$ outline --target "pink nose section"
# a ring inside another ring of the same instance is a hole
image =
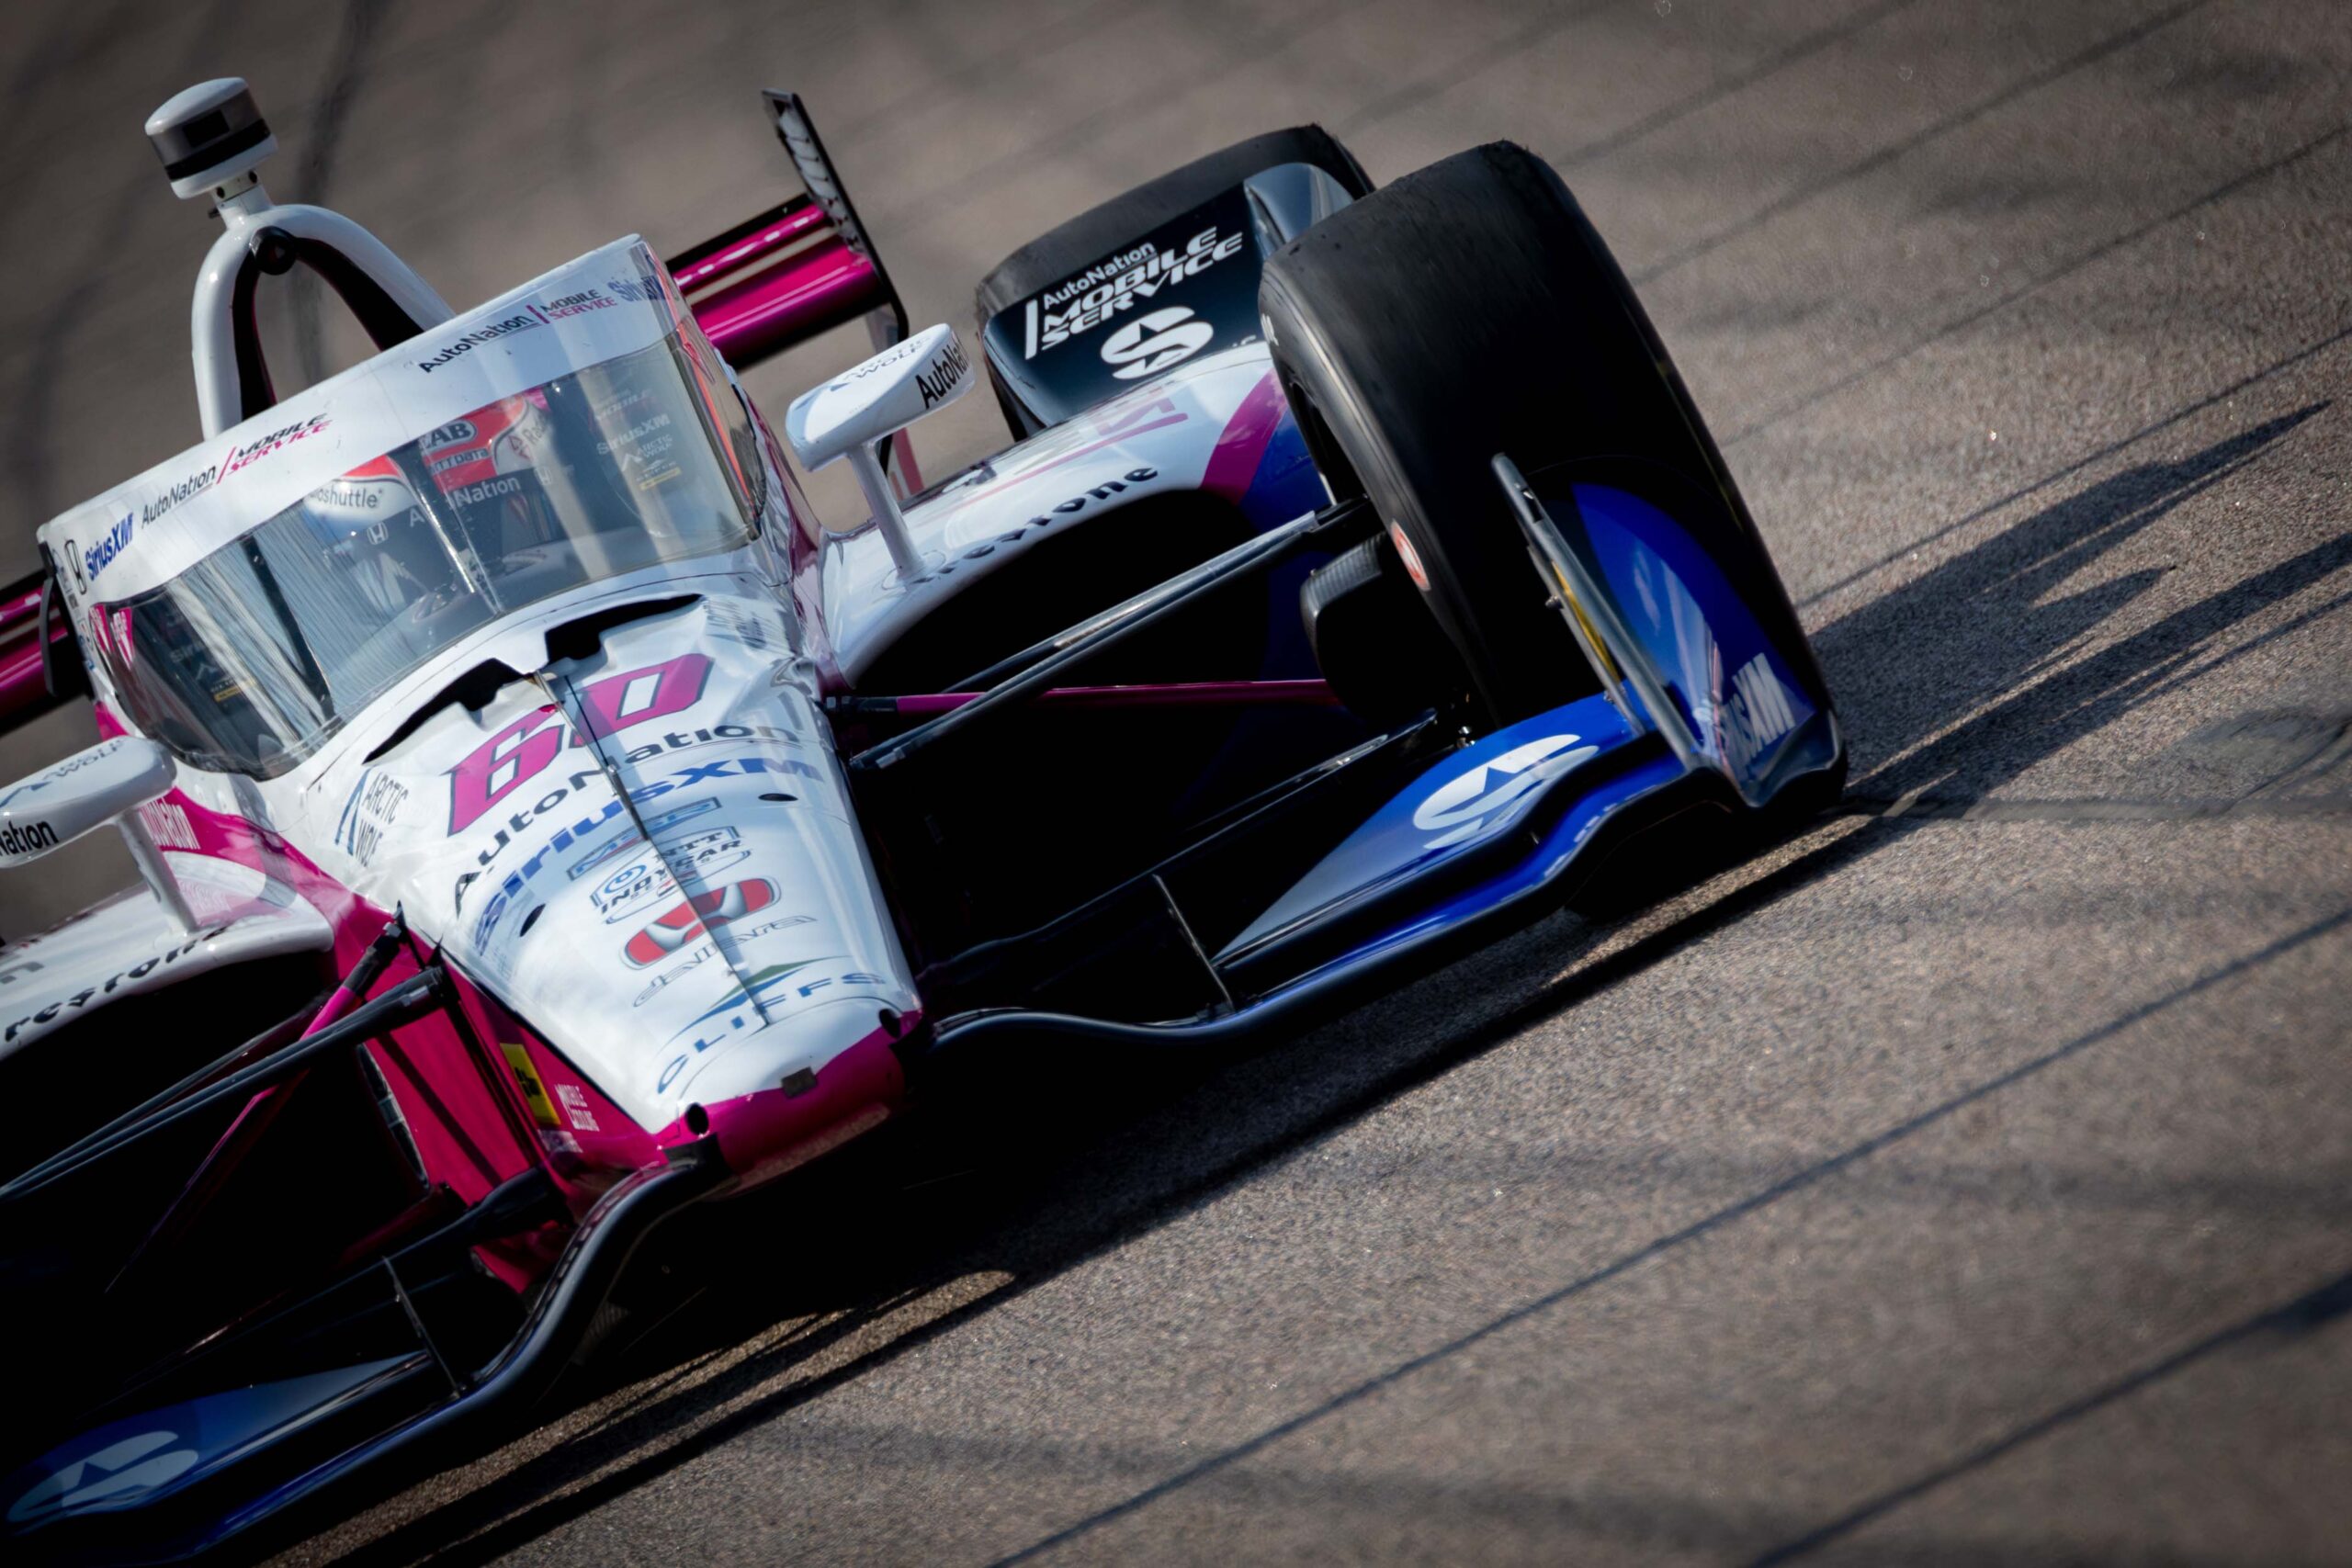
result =
[[[694,1104],[657,1138],[664,1145],[688,1142],[707,1134],[716,1135],[723,1157],[747,1186],[773,1179],[810,1161],[888,1120],[899,1108],[905,1091],[905,1076],[895,1047],[922,1024],[921,1013],[876,1018],[876,1027],[818,1069],[793,1074],[780,1084],[707,1105]]]

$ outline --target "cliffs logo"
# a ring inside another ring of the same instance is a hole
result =
[[[763,910],[775,902],[780,893],[775,882],[754,878],[691,897],[662,914],[627,940],[623,955],[633,967],[645,968],[662,961],[708,931]]]

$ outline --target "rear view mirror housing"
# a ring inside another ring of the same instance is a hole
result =
[[[157,743],[133,736],[119,736],[89,748],[0,792],[0,868],[11,869],[28,863],[164,794],[174,785],[175,771],[170,754]]]
[[[112,821],[119,827],[142,877],[184,931],[195,923],[181,892],[136,810],[171,789],[175,782],[175,764],[163,746],[141,737],[125,735],[108,739],[0,791],[0,871],[24,866]]]
[[[813,470],[884,439],[963,395],[975,380],[971,364],[952,325],[939,324],[921,332],[796,399],[786,411],[786,436],[803,465]]]
[[[794,400],[785,420],[786,440],[802,464],[812,470],[848,457],[902,582],[921,580],[929,569],[913,543],[876,453],[876,445],[930,412],[952,403],[971,388],[975,378],[972,364],[952,327],[940,323],[912,336]]]

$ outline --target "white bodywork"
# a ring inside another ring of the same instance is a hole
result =
[[[829,537],[821,558],[824,616],[834,656],[852,682],[930,610],[1005,565],[1039,539],[1151,494],[1198,489],[1214,457],[1218,436],[1271,372],[1262,346],[1246,345],[1206,357],[954,477],[905,509],[908,530],[927,570],[911,582],[897,569],[882,540],[870,530]]]
[[[854,676],[926,611],[1041,537],[1154,490],[1199,484],[1218,433],[1267,373],[1263,350],[1247,347],[1207,359],[962,475],[906,509],[907,528],[932,569],[910,586],[875,527],[824,536],[797,584],[791,541],[805,511],[771,442],[765,513],[751,547],[611,578],[525,606],[444,649],[379,695],[291,770],[266,780],[177,765],[176,789],[143,813],[183,888],[245,884],[244,902],[206,916],[198,948],[163,939],[153,899],[129,899],[0,956],[0,997],[23,1031],[57,1027],[100,997],[127,957],[184,948],[135,980],[161,985],[175,966],[372,936],[391,909],[560,1050],[647,1130],[670,1126],[686,1109],[772,1087],[921,1008],[818,704],[823,681]],[[51,522],[43,531],[86,647],[89,612],[164,584],[302,496],[425,432],[563,374],[696,329],[658,262],[635,239],[617,242],[299,395]],[[550,661],[549,628],[632,603],[649,609],[605,630],[593,658]],[[479,710],[434,699],[456,676],[492,660],[521,673]]]

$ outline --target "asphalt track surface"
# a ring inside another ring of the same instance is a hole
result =
[[[548,1424],[290,1549],[293,1561],[923,1561],[2342,1562],[2352,1550],[2352,544],[2351,12],[2326,3],[1612,0],[1548,8],[1370,0],[424,7],[71,3],[13,6],[0,27],[15,135],[0,321],[2,567],[28,564],[34,522],[197,438],[185,361],[187,293],[209,226],[166,196],[137,124],[187,81],[241,71],[281,131],[274,189],[345,207],[465,302],[632,228],[673,250],[775,198],[781,186],[756,88],[804,91],[919,320],[965,321],[978,272],[1058,218],[1243,133],[1312,118],[1340,132],[1382,180],[1487,138],[1519,139],[1560,166],[1624,262],[1716,429],[1817,642],[1856,749],[1848,810],[1678,897],[1604,921],[1566,916],[1246,1062],[1187,1066],[1059,1092],[1008,1066],[1007,1104],[702,1222],[666,1255],[680,1304],[580,1382]],[[0,890],[0,929],[55,917],[119,869],[102,846]],[[994,411],[973,397],[920,435],[933,465],[989,449]],[[846,341],[750,377],[770,408],[856,352]],[[276,325],[286,352],[332,366],[352,344],[296,309]],[[5,773],[87,739],[75,712],[6,743]]]

